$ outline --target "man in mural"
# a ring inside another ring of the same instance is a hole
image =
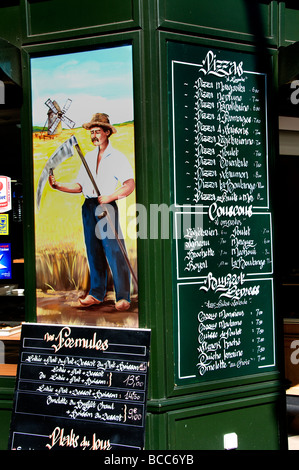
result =
[[[54,175],[49,175],[49,182],[52,188],[69,193],[84,193],[85,201],[82,207],[82,216],[86,249],[90,272],[90,289],[87,297],[78,300],[83,308],[101,304],[106,294],[107,284],[107,262],[110,267],[113,279],[116,300],[115,305],[116,309],[121,311],[126,310],[130,307],[130,272],[119,243],[125,245],[119,224],[118,210],[116,200],[130,195],[135,187],[133,171],[126,157],[120,152],[113,148],[109,140],[110,135],[116,133],[116,129],[110,124],[109,116],[103,113],[97,113],[92,116],[91,121],[82,125],[83,128],[90,131],[91,140],[95,148],[85,155],[85,160],[99,189],[101,196],[97,196],[93,185],[83,164],[82,164],[75,183],[56,182]],[[108,226],[105,216],[100,218],[99,204],[108,211],[118,233],[117,240],[114,233]]]

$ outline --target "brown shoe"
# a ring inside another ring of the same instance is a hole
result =
[[[124,299],[121,299],[115,303],[115,308],[119,311],[125,311],[129,309],[130,307],[130,302]]]
[[[83,299],[79,298],[78,300],[82,307],[87,308],[94,305],[98,305],[102,303],[102,302],[98,300],[94,297],[90,295],[87,295],[86,298]]]

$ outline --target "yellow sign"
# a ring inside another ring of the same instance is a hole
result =
[[[0,217],[0,235],[8,235],[9,233],[8,216],[8,214],[1,214]]]

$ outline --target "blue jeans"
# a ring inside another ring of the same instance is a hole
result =
[[[100,301],[103,301],[107,290],[107,268],[109,264],[112,275],[115,291],[116,301],[123,299],[130,301],[130,272],[122,252],[113,231],[110,227],[106,216],[99,220],[98,216],[101,212],[97,198],[86,199],[82,207],[82,216],[86,249],[90,273],[90,289],[89,294],[93,296]],[[110,216],[117,230],[120,241],[125,248],[123,237],[119,224],[118,208],[115,202],[105,206],[105,210],[109,211]]]

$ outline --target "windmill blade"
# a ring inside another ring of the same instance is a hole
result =
[[[52,99],[48,99],[45,103],[56,115],[58,113],[58,109],[56,108],[54,104],[51,100]]]
[[[55,131],[61,119],[58,116],[49,128],[48,127],[48,132],[49,134],[53,134]]]
[[[74,128],[75,124],[76,123],[64,115],[61,118],[62,121],[70,128]]]
[[[68,110],[71,105],[72,101],[71,99],[67,99],[67,100],[62,110],[62,113],[64,113]]]

